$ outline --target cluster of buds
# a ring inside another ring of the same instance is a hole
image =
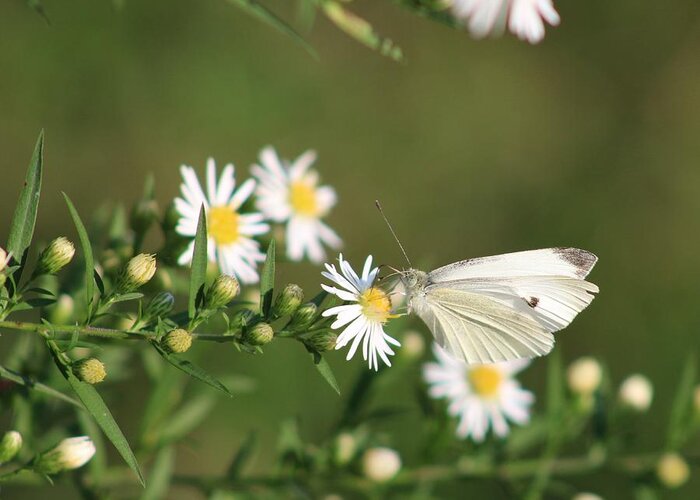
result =
[[[95,445],[88,436],[80,436],[62,440],[59,444],[50,450],[38,456],[34,461],[32,465],[35,471],[45,474],[52,475],[64,471],[79,468],[89,461],[94,455],[96,451]]]
[[[58,237],[50,242],[48,246],[41,252],[36,268],[34,272],[34,276],[46,274],[55,274],[70,263],[75,254],[75,248],[73,243],[64,237]]]
[[[156,271],[156,261],[154,255],[142,253],[130,259],[119,275],[116,286],[117,293],[122,294],[132,292],[144,285],[152,279]]]
[[[9,431],[5,433],[0,441],[0,465],[11,461],[19,452],[22,446],[22,437],[20,433],[16,431]]]

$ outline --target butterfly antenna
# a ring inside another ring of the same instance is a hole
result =
[[[388,227],[390,231],[397,243],[401,251],[409,266],[409,267],[413,267],[409,258],[402,244],[392,226],[385,215],[380,203],[378,200],[375,200],[375,204],[381,215]]]

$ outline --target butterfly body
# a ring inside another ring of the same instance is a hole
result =
[[[549,248],[466,260],[445,266],[427,273],[416,269],[410,269],[402,273],[401,279],[406,291],[409,312],[414,312],[426,323],[438,343],[455,357],[469,363],[490,363],[543,355],[549,352],[555,343],[553,333],[567,326],[593,299],[599,288],[584,279],[596,263],[597,257],[590,252],[573,248]]]

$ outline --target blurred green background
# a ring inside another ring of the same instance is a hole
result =
[[[315,147],[323,180],[336,188],[340,201],[329,220],[346,242],[344,253],[356,264],[370,252],[381,262],[401,267],[402,257],[372,203],[379,198],[415,264],[427,268],[465,258],[531,248],[568,245],[590,249],[601,258],[591,277],[602,289],[598,300],[557,339],[567,360],[586,353],[602,357],[615,381],[634,370],[647,374],[656,384],[654,411],[641,419],[649,429],[641,446],[658,447],[683,358],[698,345],[700,162],[700,3],[688,0],[669,3],[595,0],[555,2],[563,21],[535,48],[510,37],[476,42],[466,34],[415,16],[385,1],[360,1],[354,8],[403,48],[407,64],[397,64],[359,45],[320,17],[308,37],[321,56],[317,61],[288,39],[223,1],[164,0],[130,1],[119,11],[107,0],[44,1],[51,26],[18,0],[0,2],[0,233],[4,239],[38,130],[46,129],[45,176],[37,233],[44,240],[60,234],[75,235],[59,191],[68,193],[86,218],[103,200],[135,201],[148,171],[156,175],[157,197],[163,206],[178,193],[180,163],[203,167],[206,157],[236,164],[241,179],[263,145],[272,144],[287,158]],[[255,463],[264,468],[281,420],[298,414],[305,437],[321,438],[343,405],[316,373],[299,347],[278,341],[259,358],[223,349],[203,350],[207,368],[249,374],[258,381],[258,392],[222,404],[178,456],[178,468],[192,472],[224,468],[233,450],[252,427],[259,430],[264,450]],[[278,280],[298,282],[309,291],[319,288],[317,267],[280,265]],[[409,414],[387,424],[410,463],[410,434],[417,416]],[[329,357],[344,388],[367,366],[359,359],[346,364],[341,353]],[[129,385],[122,383],[123,401],[114,411],[129,432],[138,418],[140,404],[128,403]],[[542,393],[545,363],[538,359],[524,376],[526,385]],[[295,2],[271,1],[267,4],[294,23]],[[392,402],[411,398],[409,381],[384,394]],[[615,479],[595,485],[598,492],[614,496]],[[678,497],[700,490],[700,480],[694,479]]]

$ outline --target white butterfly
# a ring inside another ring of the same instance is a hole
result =
[[[595,255],[587,251],[574,248],[548,248],[466,260],[448,265],[427,273],[414,269],[401,272],[401,280],[406,290],[409,312],[414,312],[426,323],[439,345],[456,358],[470,364],[498,362],[544,355],[552,349],[554,342],[553,333],[568,326],[578,313],[589,305],[599,290],[596,285],[584,280],[598,260]]]

